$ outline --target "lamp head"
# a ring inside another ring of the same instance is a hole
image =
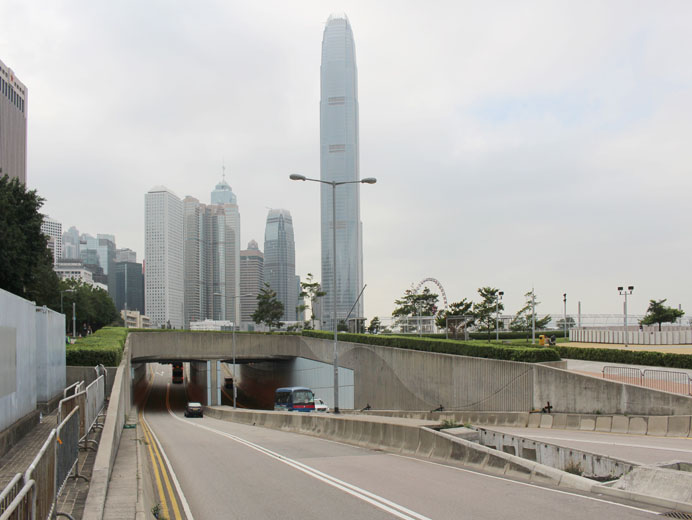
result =
[[[366,177],[368,178],[361,179],[360,182],[362,183],[371,184],[375,184],[377,181],[377,179],[373,177]]]
[[[499,294],[498,292],[500,299],[504,294],[504,292],[503,291],[499,291]]]
[[[617,289],[618,291],[622,291],[623,289],[622,285],[621,287],[620,285]]]
[[[292,180],[296,180],[305,181],[306,179],[307,178],[303,175],[299,174],[290,174],[289,177]]]
[[[628,290],[631,292],[633,291],[634,287],[635,286],[628,286]]]

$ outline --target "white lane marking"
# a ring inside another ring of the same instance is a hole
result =
[[[389,453],[389,455],[402,458],[443,467],[462,472],[469,473],[492,479],[499,480],[549,492],[562,494],[584,499],[608,504],[622,507],[656,515],[660,514],[659,512],[636,507],[620,503],[580,494],[541,486],[536,484],[518,481],[502,477],[479,472],[454,466],[450,466],[432,461],[417,458],[393,453]]]
[[[194,520],[191,510],[180,485],[176,475],[168,458],[162,446],[153,429],[145,418],[145,408],[146,402],[145,402],[142,409],[142,417],[155,441],[162,456],[165,462],[172,479],[177,492],[181,501],[183,509],[188,520]],[[167,393],[168,391],[169,382],[166,386]],[[147,394],[147,402],[149,396]]]
[[[692,454],[692,450],[688,449],[673,448],[644,444],[637,444],[591,440],[577,439],[573,438],[538,435],[529,435],[527,439],[538,439],[559,441],[561,440],[565,441],[595,444],[601,444],[611,446],[620,446],[638,448],[643,448],[657,450],[681,452],[689,454]]]
[[[242,444],[292,467],[304,473],[328,484],[404,520],[431,520],[430,518],[415,512],[380,496],[324,473],[316,469],[256,444],[231,434],[178,417],[168,408],[170,415],[177,420],[222,436]]]

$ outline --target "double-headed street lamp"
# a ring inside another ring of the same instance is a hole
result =
[[[616,289],[618,289],[619,294],[624,296],[624,328],[625,330],[624,335],[624,339],[625,347],[629,346],[628,345],[627,336],[627,326],[628,328],[627,315],[628,311],[627,306],[627,296],[632,294],[635,286],[629,286],[625,289],[624,287],[620,286]]]
[[[499,291],[496,298],[496,341],[499,341],[499,303],[504,293],[503,291]]]
[[[564,324],[563,322],[564,334],[564,338],[567,338],[567,332],[568,328],[567,323],[567,315],[566,310],[567,294],[563,292],[563,307],[564,305],[563,314],[563,318]]]
[[[374,184],[377,182],[376,178],[369,177],[356,181],[328,181],[317,179],[308,178],[300,174],[290,174],[289,179],[299,181],[310,181],[330,185],[332,188],[332,213],[333,219],[332,223],[333,233],[333,276],[332,299],[333,305],[332,310],[332,314],[334,337],[334,351],[333,355],[334,363],[334,413],[339,413],[338,372],[337,331],[338,329],[337,323],[336,308],[336,287],[337,283],[336,272],[336,195],[336,187],[340,185],[361,183],[370,184]]]
[[[235,304],[235,300],[239,298],[245,297],[249,297],[256,296],[253,294],[246,294],[242,295],[232,296],[230,298],[234,300],[234,313],[235,317],[232,330],[232,351],[233,373],[233,408],[236,408],[237,391],[236,370],[236,354],[235,356],[236,348],[235,333],[236,325],[239,319],[238,315],[239,307]]]
[[[76,338],[76,315],[75,313],[76,309],[76,305],[74,301],[73,304],[73,319],[72,317],[73,325],[73,339]],[[61,314],[65,315],[64,314],[63,305],[63,297],[64,293],[68,292],[71,293],[76,293],[75,289],[70,288],[62,291],[60,291],[61,301]]]

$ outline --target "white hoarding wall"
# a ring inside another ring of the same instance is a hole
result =
[[[40,403],[49,401],[62,392],[66,385],[65,354],[65,320],[63,315],[45,307],[35,309],[36,326],[37,384],[37,399]]]

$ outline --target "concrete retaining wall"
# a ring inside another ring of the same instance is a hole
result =
[[[419,425],[414,422],[371,417],[360,419],[356,416],[338,416],[314,413],[294,413],[235,410],[223,407],[211,407],[204,410],[208,416],[230,421],[316,436],[371,449],[378,449],[435,460],[449,464],[467,467],[494,474],[587,491],[593,487],[594,481],[570,474],[512,455],[500,452],[426,427],[428,420]]]

